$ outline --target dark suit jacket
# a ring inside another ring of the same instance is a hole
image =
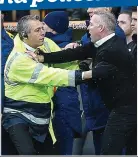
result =
[[[69,49],[54,53],[46,54],[40,53],[44,55],[44,61],[50,63],[57,63],[66,62],[74,60],[83,60],[87,58],[93,58],[92,78],[91,85],[96,84],[100,91],[100,93],[104,102],[109,109],[111,109],[117,106],[124,105],[132,105],[136,106],[137,104],[136,99],[137,101],[136,90],[136,66],[134,61],[130,54],[124,41],[116,36],[114,36],[99,47],[97,48],[91,43],[85,46],[76,48],[77,49]]]
[[[105,104],[111,109],[114,107],[124,105],[134,105],[136,106],[136,78],[136,68],[134,60],[131,57],[126,45],[125,45],[123,41],[118,38],[118,37],[114,36],[109,40],[99,47],[98,48],[93,64],[93,79],[95,79],[97,85],[100,91],[100,93],[103,99]]]

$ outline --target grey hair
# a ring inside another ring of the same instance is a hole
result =
[[[110,32],[115,32],[116,23],[117,23],[115,16],[111,13],[106,11],[98,11],[93,14],[96,15],[100,16],[100,24],[104,25],[106,30],[108,30]]]
[[[34,20],[32,21],[40,20],[39,16],[35,15],[25,15],[27,16],[23,16],[18,22],[17,27],[17,31],[19,34],[20,39],[23,40],[24,37],[27,37],[27,34],[30,33],[31,29],[30,24],[29,26],[29,21],[30,21]]]

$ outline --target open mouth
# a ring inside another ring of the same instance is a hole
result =
[[[43,41],[44,41],[44,38],[38,40]]]

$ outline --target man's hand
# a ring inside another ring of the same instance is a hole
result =
[[[65,46],[64,48],[65,50],[71,48],[69,49],[73,49],[79,46],[79,44],[74,42],[75,43],[71,43]]]
[[[44,61],[44,57],[43,56],[31,51],[26,51],[26,52],[31,58],[37,62],[43,63]]]
[[[88,70],[90,71],[86,71],[82,73],[82,80],[85,80],[93,78],[92,77],[92,70]]]

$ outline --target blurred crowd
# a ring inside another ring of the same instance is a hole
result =
[[[55,11],[57,10],[38,10],[32,11],[26,10],[22,11],[24,10],[18,10],[14,11],[3,11],[3,12],[5,16],[5,22],[13,22],[17,21],[22,17],[26,15],[32,14],[36,14],[39,15],[41,20],[43,19],[45,15],[49,13],[50,12]],[[66,11],[68,13],[69,19],[69,20],[74,21],[79,21],[89,19],[89,16],[87,12],[87,8],[78,8],[76,9],[57,9],[60,11]],[[123,9],[127,10],[131,8],[129,7],[114,7],[113,6],[112,11],[116,17],[119,15],[120,11],[124,10]]]

